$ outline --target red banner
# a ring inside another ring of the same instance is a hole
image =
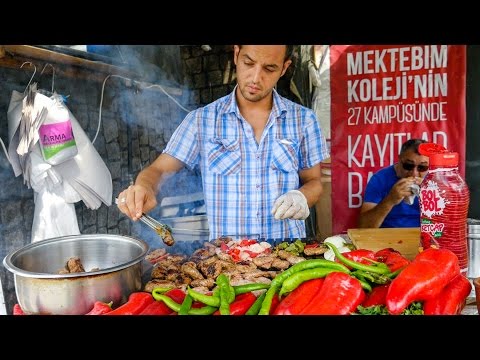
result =
[[[358,216],[367,182],[374,172],[397,162],[401,144],[411,138],[420,138],[443,145],[449,150],[458,152],[460,157],[459,172],[464,178],[465,164],[466,132],[465,97],[466,45],[331,45],[330,51],[332,195],[332,212],[333,234],[345,233],[348,229],[357,227]]]

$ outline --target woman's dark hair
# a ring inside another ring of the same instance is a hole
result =
[[[408,140],[402,144],[400,152],[400,155],[404,154],[407,151],[411,149],[417,154],[420,155],[419,151],[418,150],[419,145],[423,143],[424,143],[428,142],[422,139],[410,139]]]

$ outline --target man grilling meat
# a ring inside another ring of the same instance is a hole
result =
[[[305,238],[305,220],[310,214],[309,208],[317,202],[322,191],[320,162],[329,156],[325,139],[314,112],[279,95],[274,88],[291,64],[292,47],[285,45],[234,45],[237,84],[232,93],[188,114],[173,134],[162,154],[149,166],[139,173],[134,184],[121,192],[118,197],[118,208],[134,221],[157,205],[156,195],[164,179],[186,166],[192,169],[196,166],[200,166],[211,240],[227,235],[258,235],[266,239]]]

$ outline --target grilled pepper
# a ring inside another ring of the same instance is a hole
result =
[[[390,314],[399,315],[412,301],[425,301],[434,298],[439,295],[444,287],[454,278],[461,273],[457,256],[451,251],[447,249],[428,248],[417,255],[414,260],[401,271],[396,278],[391,281],[386,297],[386,306]]]
[[[343,272],[332,272],[326,276],[322,286],[309,303],[300,313],[300,315],[348,315],[354,312],[359,304],[365,299],[365,294],[359,281],[355,278]]]
[[[316,279],[309,280],[302,283],[291,292],[287,296],[282,299],[276,308],[273,312],[273,315],[298,315],[313,298],[320,289],[324,281],[324,278],[314,278]]]
[[[103,315],[137,315],[141,312],[150,304],[155,300],[152,295],[148,292],[135,292],[131,293],[127,302],[115,309]]]
[[[472,286],[468,278],[461,274],[458,275],[448,283],[437,297],[425,301],[423,307],[425,315],[459,315],[464,308],[466,299],[472,290]]]

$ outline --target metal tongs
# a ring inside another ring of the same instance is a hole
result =
[[[155,219],[150,216],[143,213],[138,219],[151,228],[161,237],[163,242],[168,246],[172,246],[175,242],[172,233],[172,229],[168,225],[160,223]],[[119,199],[115,198],[115,204],[119,205],[118,204],[118,200]]]
[[[168,225],[160,223],[155,219],[148,215],[144,214],[142,214],[142,216],[138,219],[140,220],[148,226],[150,227],[157,232],[157,234],[161,237],[163,242],[168,246],[172,246],[175,242],[175,241],[172,234],[172,230]]]

